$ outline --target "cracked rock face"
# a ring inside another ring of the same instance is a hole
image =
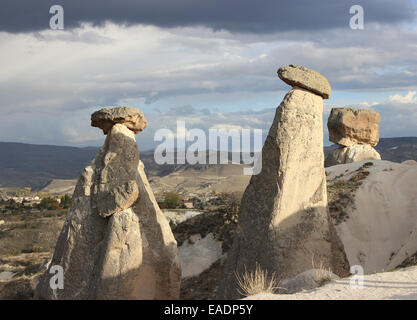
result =
[[[94,187],[92,191],[92,206],[100,216],[107,217],[116,212],[124,210],[132,206],[139,196],[139,189],[135,178],[139,161],[139,150],[136,144],[131,141],[135,140],[134,133],[121,124],[116,124],[109,133],[104,146],[105,154],[98,160],[95,172]]]
[[[340,145],[348,147],[359,144],[367,144],[371,146],[376,146],[379,141],[379,128],[380,114],[372,110],[368,110],[364,109],[360,110],[349,108],[333,108],[327,122],[329,133],[329,140]]]
[[[327,203],[326,178],[323,164],[324,160],[323,145],[323,99],[321,95],[300,88],[297,81],[296,87],[289,91],[276,111],[275,117],[262,150],[262,169],[259,175],[252,176],[243,196],[240,209],[238,225],[232,248],[229,252],[218,298],[231,299],[242,297],[236,276],[242,277],[246,272],[253,273],[257,265],[269,275],[275,274],[279,280],[293,277],[307,270],[314,268],[312,261],[323,266],[333,268],[333,259],[346,260],[338,245],[334,231],[330,226]],[[304,75],[296,75],[301,79],[310,79],[312,72]]]
[[[177,245],[167,221],[157,204],[145,174],[143,164],[139,159],[139,152],[133,131],[123,124],[116,122],[108,132],[105,143],[94,160],[84,169],[74,191],[72,204],[57,243],[50,267],[54,265],[62,266],[64,273],[64,289],[51,289],[50,280],[53,275],[46,271],[38,286],[35,297],[41,299],[179,299],[181,273]]]
[[[124,124],[127,128],[131,130],[135,133],[139,133],[145,129],[147,125],[147,121],[144,116],[142,112],[137,108],[125,107],[119,107],[115,108],[104,108],[92,114],[91,119],[91,125],[102,129],[104,134],[107,134],[113,127],[117,123]]]

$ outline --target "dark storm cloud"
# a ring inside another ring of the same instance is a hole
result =
[[[24,32],[41,30],[49,27],[49,7],[54,4],[61,4],[65,9],[65,28],[77,27],[81,22],[89,22],[95,24],[101,24],[107,21],[130,24],[149,24],[164,27],[191,26],[202,25],[216,30],[224,29],[234,32],[248,32],[260,34],[294,30],[316,30],[348,26],[350,17],[349,12],[350,6],[357,4],[364,6],[366,23],[377,22],[390,24],[414,19],[415,13],[415,4],[410,0],[322,0],[318,1],[306,0],[169,0],[87,0],[69,0],[65,1],[55,0],[2,0],[0,14],[0,30],[11,32]]]

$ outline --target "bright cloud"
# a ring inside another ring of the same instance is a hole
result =
[[[408,104],[412,103],[417,104],[417,100],[416,91],[411,91],[404,95],[397,94],[389,97],[389,101],[391,102],[403,104]]]

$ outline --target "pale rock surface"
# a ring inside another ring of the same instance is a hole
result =
[[[402,164],[411,165],[417,165],[417,161],[413,160],[405,160],[407,161],[403,161]]]
[[[181,211],[177,211],[163,210],[163,212],[169,223],[173,225],[177,225],[187,220],[203,213],[202,211],[191,210]]]
[[[195,237],[191,236],[190,239],[186,240],[179,249],[179,253],[181,264],[182,274],[182,278],[192,277],[200,274],[204,271],[210,268],[212,264],[222,258],[223,258],[222,243],[221,241],[215,239],[212,233],[208,233],[203,239],[200,235],[194,235]]]
[[[135,140],[134,133],[121,124],[115,124],[109,134],[110,138],[106,139],[105,145],[106,153],[96,167],[94,181],[94,187],[92,190],[92,208],[97,211],[99,215],[106,217],[111,215],[116,212],[124,210],[132,206],[134,202],[138,199],[139,191],[136,179],[137,168],[139,161],[139,150],[136,144],[133,144],[131,140]]]
[[[8,201],[9,198],[4,192],[0,191],[0,201]]]
[[[5,281],[9,280],[13,278],[15,274],[14,272],[6,271],[2,271],[4,272],[0,272],[0,281]]]
[[[104,108],[92,114],[91,119],[91,125],[94,127],[98,127],[102,129],[104,134],[107,134],[115,124],[119,123],[124,125],[135,133],[139,133],[145,129],[147,125],[147,121],[143,114],[140,110],[136,108],[126,107],[119,107],[115,108]]]
[[[328,119],[327,125],[329,132],[329,140],[343,146],[352,146],[358,144],[367,144],[374,146],[378,144],[379,140],[379,128],[380,114],[376,111],[364,109],[360,110],[349,108],[333,108]]]
[[[312,290],[304,291],[292,294],[270,294],[262,293],[248,297],[244,300],[417,300],[417,268],[415,266],[391,272],[379,273],[375,274],[365,275],[362,283],[364,287],[359,287],[351,284],[358,284],[357,280],[350,278],[345,278],[328,282],[322,286]]]
[[[335,165],[349,163],[366,160],[381,160],[380,154],[370,145],[365,144],[363,145],[356,145],[349,147],[340,147],[335,149],[330,152],[326,158],[325,163],[325,167],[333,166]]]
[[[321,96],[324,99],[329,99],[331,92],[331,87],[327,79],[323,75],[316,71],[305,67],[291,64],[293,65],[279,67],[278,74],[279,78],[289,85],[295,87],[299,87],[307,90]]]
[[[275,117],[262,150],[262,169],[259,175],[252,176],[243,196],[239,214],[239,221],[232,248],[228,254],[227,263],[219,292],[219,298],[224,299],[240,298],[235,274],[242,276],[246,271],[253,272],[257,264],[270,275],[274,273],[281,279],[290,278],[312,268],[312,257],[326,268],[331,268],[336,274],[334,258],[340,262],[341,273],[346,272],[345,258],[339,247],[329,224],[327,203],[326,180],[323,164],[324,160],[323,147],[323,127],[322,123],[323,103],[322,97],[300,88],[295,88],[289,91],[276,111]]]
[[[350,266],[361,265],[366,273],[371,273],[390,270],[400,265],[408,258],[417,253],[417,166],[402,164],[381,160],[368,160],[348,164],[332,166],[326,169],[327,181],[330,186],[335,182],[348,181],[357,174],[359,169],[365,164],[369,164],[363,170],[369,173],[350,197],[354,201],[343,209],[347,217],[344,221],[335,225],[339,237],[343,244]],[[373,165],[369,166],[370,161]]]
[[[41,299],[179,299],[181,270],[176,242],[166,219],[157,204],[145,174],[143,164],[139,159],[139,152],[133,131],[121,124],[115,124],[108,134],[104,145],[97,156],[83,171],[74,192],[72,204],[57,243],[51,264],[37,287],[36,298]],[[57,264],[63,268],[65,277],[64,289],[51,289],[49,283],[51,276],[48,269]]]
[[[310,290],[318,287],[329,281],[340,279],[338,276],[327,270],[319,269],[312,269],[303,272],[300,274],[290,279],[283,280],[279,285],[278,293],[290,294],[306,290]]]

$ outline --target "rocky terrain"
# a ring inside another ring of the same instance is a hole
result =
[[[327,189],[331,220],[343,242],[350,265],[363,264],[366,273],[391,271],[398,267],[410,266],[417,263],[414,235],[417,220],[415,217],[416,195],[411,192],[417,189],[416,178],[417,163],[409,161],[403,164],[373,160],[335,166],[326,169]],[[191,272],[182,279],[181,292],[181,299],[216,299],[219,283],[225,264],[225,258],[232,244],[237,217],[228,206],[213,212],[192,216],[188,219],[183,219],[181,214],[172,230],[178,245],[182,268]],[[4,271],[13,272],[14,279],[1,282],[4,287],[3,299],[8,291],[12,298],[30,298],[33,294],[33,278],[50,259],[57,239],[65,219],[65,213],[56,214],[48,211],[47,215],[39,213],[27,218],[12,215],[1,218],[6,222],[0,226],[1,262],[0,273]],[[33,246],[32,239],[38,239],[34,236],[42,238],[42,247]],[[398,187],[399,193],[392,193],[392,182]],[[311,260],[311,268],[317,267],[320,262]],[[395,276],[395,272],[388,272],[386,276]],[[175,212],[167,211],[168,216],[172,216]],[[368,198],[373,205],[366,206]]]
[[[401,164],[385,161],[373,160],[335,166],[326,169],[327,190],[331,220],[345,251],[349,266],[362,265],[365,274],[380,273],[417,264],[417,241],[415,236],[417,196],[417,162],[408,162]],[[220,214],[203,215],[190,219],[173,229],[179,245],[186,239],[197,239],[196,248],[200,248],[203,243],[208,243],[204,250],[214,250],[209,254],[203,254],[219,259],[205,269],[200,268],[201,273],[183,279],[182,295],[188,298],[215,299],[225,264],[225,257],[231,247],[236,221]],[[311,274],[285,282],[282,276],[277,274],[278,281],[282,281],[279,287],[286,287],[281,293],[289,293],[288,287],[295,291],[314,289],[335,276],[314,256],[309,263],[309,269],[317,269],[317,280],[311,280]],[[413,282],[400,289],[411,294],[417,287],[417,283]],[[395,273],[390,272],[385,277],[393,276],[391,280],[395,283]],[[346,299],[360,297],[347,294]],[[393,184],[397,191],[392,193]],[[369,298],[378,298],[371,294]],[[217,250],[222,245],[222,251]],[[221,229],[226,225],[227,229]]]
[[[278,69],[278,77],[292,87],[278,107],[262,151],[262,164],[260,175],[244,176],[240,164],[154,167],[149,157],[147,171],[156,174],[148,181],[135,136],[147,127],[147,121],[140,110],[128,107],[104,108],[91,115],[91,125],[100,128],[107,138],[95,157],[83,170],[75,186],[71,206],[68,210],[23,212],[16,214],[3,213],[0,220],[0,299],[194,299],[323,299],[327,298],[354,299],[366,298],[417,299],[415,279],[417,259],[417,161],[409,159],[400,163],[383,160],[374,148],[379,142],[379,114],[369,110],[333,109],[328,122],[331,141],[338,144],[328,149],[326,164],[323,143],[323,100],[331,96],[331,87],[326,78],[316,71],[295,64]],[[153,192],[163,193],[170,189],[185,194],[213,194],[211,205],[205,211],[167,210],[164,214],[157,203]],[[44,189],[50,192],[70,192],[73,185],[66,180],[55,179]],[[51,276],[57,265],[65,270],[65,287],[51,286]],[[355,271],[364,273],[362,294],[355,290],[349,275]],[[400,148],[388,144],[391,151]]]

